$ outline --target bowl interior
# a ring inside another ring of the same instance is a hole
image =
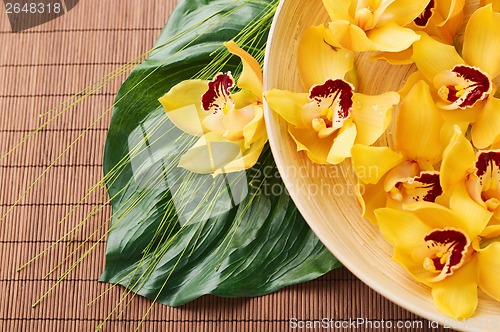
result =
[[[397,304],[427,319],[447,324],[453,321],[438,312],[432,301],[430,289],[416,282],[398,265],[391,260],[392,248],[381,236],[376,226],[360,217],[361,210],[355,198],[354,191],[355,178],[349,160],[338,166],[325,166],[313,164],[303,152],[298,153],[295,144],[287,132],[287,123],[265,105],[265,114],[270,144],[280,173],[292,198],[308,223],[327,248],[354,274],[373,289]],[[274,88],[285,89],[297,92],[304,92],[298,74],[296,58],[297,45],[302,32],[310,25],[317,25],[328,22],[328,16],[320,0],[281,0],[269,37],[264,69],[264,85],[265,91]],[[387,91],[399,89],[410,73],[414,71],[413,66],[393,66],[380,61],[371,61],[372,54],[357,55],[356,64],[359,80],[358,92],[369,94],[377,94]],[[481,296],[480,304],[474,319],[481,322],[493,322],[499,318],[500,309],[493,300]],[[391,144],[391,127],[388,132],[377,144]],[[489,327],[479,323],[480,327],[471,326],[470,330],[484,331]]]

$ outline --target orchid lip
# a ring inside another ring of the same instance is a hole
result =
[[[235,82],[230,72],[225,73],[220,73],[215,76],[212,81],[208,82],[208,89],[203,95],[201,99],[202,104],[202,108],[206,111],[211,114],[217,114],[221,112],[225,113],[229,110],[234,107],[234,103],[231,98],[230,90],[234,87]]]
[[[438,95],[445,103],[437,103],[440,108],[449,110],[469,108],[473,106],[479,101],[486,99],[492,91],[493,87],[492,81],[488,74],[476,67],[464,65],[457,65],[451,70],[446,70],[438,74],[434,79],[434,84],[438,91]]]
[[[426,246],[423,262],[423,267],[425,271],[437,274],[430,280],[436,282],[440,281],[448,276],[452,275],[454,271],[463,265],[466,261],[469,255],[467,255],[470,247],[470,240],[467,235],[461,230],[453,228],[446,228],[442,229],[432,229],[424,238]]]
[[[329,79],[323,84],[319,85],[315,85],[310,89],[309,98],[312,101],[304,107],[304,112],[305,122],[310,122],[314,130],[321,136],[325,137],[331,134],[336,130],[342,127],[344,121],[350,117],[350,113],[352,109],[353,103],[352,99],[354,87],[349,83],[341,79]]]
[[[443,191],[440,184],[440,177],[439,172],[433,171],[423,171],[418,175],[413,177],[402,179],[389,191],[389,196],[393,199],[407,204],[410,203],[422,201],[431,202],[435,202],[436,198],[441,195]]]
[[[417,26],[421,28],[425,28],[427,25],[430,19],[434,14],[435,8],[435,2],[434,0],[430,0],[430,1],[424,11],[416,18],[415,18],[414,22]]]
[[[479,151],[476,156],[475,170],[466,177],[466,183],[469,194],[476,202],[486,207],[490,211],[496,210],[500,204],[500,150],[487,150],[485,151]]]

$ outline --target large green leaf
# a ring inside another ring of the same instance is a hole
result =
[[[176,166],[181,154],[194,143],[194,138],[181,132],[170,123],[157,99],[180,81],[200,75],[200,71],[211,61],[224,41],[230,40],[247,26],[260,26],[254,35],[251,30],[245,46],[254,52],[263,50],[266,31],[276,1],[182,0],[172,14],[149,59],[134,69],[118,93],[107,139],[104,162],[105,176],[113,210],[113,217],[107,242],[106,265],[100,280],[120,284],[139,294],[166,304],[176,306],[210,293],[228,297],[257,295],[269,293],[287,285],[311,280],[340,265],[338,261],[326,250],[303,220],[284,188],[276,168],[269,148],[265,148],[257,165],[251,170],[217,176],[193,174]],[[223,69],[237,71],[235,64],[229,61]]]

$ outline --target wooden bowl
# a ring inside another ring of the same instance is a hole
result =
[[[295,144],[287,132],[287,123],[265,105],[265,115],[270,143],[277,166],[291,196],[307,222],[326,247],[353,273],[366,284],[393,302],[420,316],[461,330],[482,331],[500,329],[500,304],[484,295],[480,295],[479,307],[472,320],[465,322],[455,321],[440,313],[434,306],[429,288],[416,282],[397,264],[391,260],[392,248],[382,237],[377,227],[360,217],[361,210],[354,196],[355,177],[348,161],[338,166],[322,166],[311,163],[303,152],[297,152]],[[268,40],[264,69],[264,89],[268,90],[273,88],[286,89],[297,92],[305,92],[299,80],[296,59],[297,45],[302,32],[310,25],[317,25],[328,21],[328,16],[320,0],[282,0],[275,17]],[[392,66],[380,61],[370,61],[370,54],[361,54],[356,59],[359,81],[358,92],[369,94],[376,94],[386,91],[399,89],[406,78],[415,68],[411,66]],[[388,132],[377,144],[387,144],[391,142],[391,127]]]

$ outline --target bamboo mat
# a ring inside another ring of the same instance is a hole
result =
[[[111,216],[109,207],[97,214],[69,237],[65,238],[39,259],[18,273],[16,269],[74,228],[91,210],[106,201],[105,190],[96,190],[65,222],[57,223],[102,175],[103,148],[110,116],[108,110],[121,83],[127,77],[125,73],[44,128],[13,154],[0,162],[0,215],[5,214],[29,186],[55,160],[54,164],[0,225],[0,331],[93,331],[119,303],[125,293],[124,288],[96,282],[104,266],[105,241],[97,241],[105,231],[97,229]],[[133,0],[113,1],[85,0],[63,16],[40,26],[13,34],[1,4],[0,26],[0,154],[4,154],[25,136],[55,113],[42,117],[38,116],[58,105],[78,91],[151,48],[175,4],[174,0]],[[120,315],[112,314],[104,326],[105,331],[134,331],[142,320],[141,331],[292,331],[291,319],[304,320],[329,319],[348,322],[352,320],[420,322],[429,331],[428,322],[391,303],[367,287],[345,269],[340,269],[309,283],[288,287],[271,295],[254,298],[226,299],[209,295],[179,308],[172,308],[157,304],[141,297],[129,297],[130,302]],[[35,308],[31,307],[85,251],[94,248]],[[67,153],[62,153],[86,128],[90,128]],[[62,265],[52,274],[44,276],[62,260]],[[77,250],[77,255],[64,262],[65,257]],[[103,293],[107,292],[91,305],[87,305]]]

